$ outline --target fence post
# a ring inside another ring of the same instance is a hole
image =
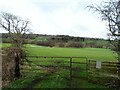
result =
[[[70,58],[70,85],[72,89],[72,58]]]
[[[86,70],[87,80],[88,78],[88,61],[86,57]]]
[[[89,78],[89,72],[90,64],[90,60],[88,60],[87,56],[86,59],[86,67],[87,79]]]

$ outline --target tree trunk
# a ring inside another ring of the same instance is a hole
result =
[[[119,85],[118,86],[120,90],[120,38],[118,38],[118,83]],[[120,32],[119,33],[120,35]]]
[[[20,77],[20,65],[19,67],[20,58],[18,54],[15,56],[15,76],[18,80]]]
[[[120,90],[120,53],[118,53],[118,86]]]

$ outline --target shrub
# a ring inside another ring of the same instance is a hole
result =
[[[40,41],[36,42],[37,45],[46,46],[53,47],[54,46],[54,42],[50,41]]]
[[[83,48],[84,46],[84,44],[79,42],[73,42],[71,41],[67,43],[66,47],[70,47]]]
[[[65,47],[65,43],[61,42],[58,42],[54,44],[56,45],[54,46],[59,47]]]

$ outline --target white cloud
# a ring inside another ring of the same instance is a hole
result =
[[[8,11],[12,13],[20,16],[24,18],[28,18],[31,22],[32,24],[32,28],[34,33],[47,34],[60,34],[76,36],[93,37],[98,37],[102,38],[106,35],[104,33],[106,28],[104,23],[102,23],[98,16],[94,16],[97,14],[94,14],[86,9],[85,8],[86,6],[92,3],[99,3],[103,0],[10,0],[8,3],[8,0],[0,0],[0,10],[9,12]],[[47,12],[46,10],[47,8]]]

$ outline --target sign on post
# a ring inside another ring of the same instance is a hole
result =
[[[96,68],[100,69],[101,67],[101,61],[96,61]]]

